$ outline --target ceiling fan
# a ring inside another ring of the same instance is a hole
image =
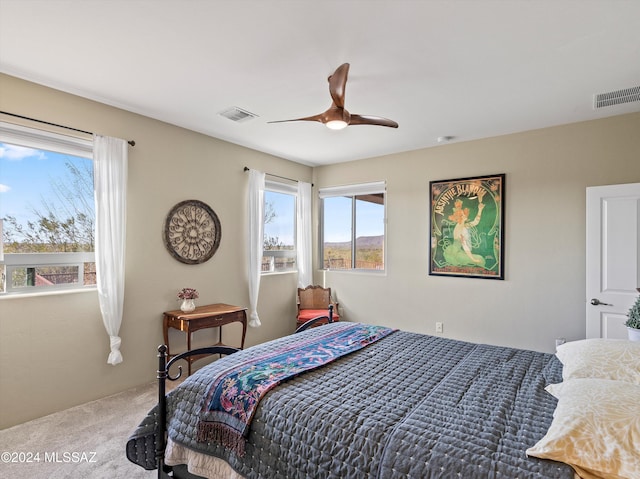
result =
[[[398,123],[392,120],[375,116],[351,114],[344,107],[345,93],[345,89],[350,63],[344,63],[336,69],[334,73],[328,77],[329,89],[332,100],[332,104],[330,108],[324,112],[316,115],[300,118],[288,120],[271,121],[267,123],[276,123],[294,121],[317,121],[322,123],[331,129],[339,130],[351,125],[369,125],[384,126],[394,128],[398,128]]]

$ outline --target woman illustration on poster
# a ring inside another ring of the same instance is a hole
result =
[[[472,240],[471,236],[481,219],[482,212],[485,206],[482,200],[487,190],[482,189],[478,191],[478,210],[476,216],[472,221],[468,221],[470,213],[469,208],[463,208],[463,203],[461,199],[457,199],[454,204],[453,213],[447,218],[455,223],[453,234],[453,243],[446,247],[443,252],[445,260],[451,265],[459,266],[471,265],[485,267],[485,260],[481,255],[473,254],[472,249]]]

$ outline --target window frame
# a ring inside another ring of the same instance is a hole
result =
[[[319,201],[318,256],[320,270],[336,272],[352,272],[378,274],[385,274],[387,266],[387,250],[386,246],[387,238],[387,202],[386,181],[377,181],[373,182],[331,187],[320,188],[318,194]],[[357,264],[356,257],[357,253],[356,242],[356,236],[357,232],[356,227],[357,222],[356,213],[356,201],[358,196],[363,196],[369,194],[383,194],[383,249],[382,253],[383,261],[383,269],[357,268],[352,266]],[[324,264],[325,233],[324,229],[325,219],[325,199],[334,197],[351,197],[351,261],[352,267],[343,269],[332,269]]]
[[[0,271],[4,284],[4,290],[0,290],[0,297],[16,296],[23,294],[44,293],[77,290],[97,289],[97,284],[84,284],[84,263],[95,263],[95,251],[91,252],[33,253],[8,253],[4,250],[3,239],[0,228],[0,259]],[[93,162],[93,140],[42,130],[5,122],[0,122],[0,143],[2,143],[89,159]],[[19,268],[32,268],[37,266],[48,267],[70,266],[78,268],[78,282],[43,286],[25,286],[13,287],[11,282],[12,272]]]
[[[269,179],[265,179],[265,204],[266,202],[266,191],[290,195],[294,197],[293,228],[293,236],[294,248],[291,250],[266,250],[263,248],[262,258],[267,257],[273,258],[272,263],[274,264],[276,258],[294,258],[295,262],[295,267],[291,269],[281,270],[261,270],[261,275],[265,275],[291,273],[298,273],[297,254],[297,226],[297,211],[299,207],[299,201],[297,185],[294,185]],[[264,247],[264,216],[263,219],[263,245]]]
[[[13,293],[34,293],[67,290],[89,289],[96,288],[96,284],[84,284],[84,278],[85,274],[84,267],[85,263],[95,263],[95,252],[77,252],[75,253],[21,253],[5,254],[4,262],[6,279],[5,291],[1,294],[9,295]],[[76,276],[77,282],[43,286],[22,286],[14,287],[8,279],[12,277],[13,271],[23,268],[48,267],[61,267],[59,266],[78,267],[78,272]]]

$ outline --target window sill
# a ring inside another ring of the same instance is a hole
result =
[[[330,273],[339,273],[354,274],[377,275],[386,276],[386,270],[378,270],[356,269],[324,269],[320,270],[323,274]]]
[[[53,291],[24,292],[0,293],[0,301],[4,300],[17,299],[21,299],[37,297],[59,295],[75,294],[80,293],[97,292],[97,287],[93,286],[94,287],[87,287],[80,289],[57,290]]]
[[[261,272],[261,276],[263,277],[268,276],[282,275],[291,274],[297,274],[298,272],[297,270],[294,270],[290,271],[283,271],[265,272]]]

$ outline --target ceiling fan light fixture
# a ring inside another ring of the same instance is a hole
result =
[[[345,128],[349,125],[343,120],[331,120],[325,123],[325,124],[327,128],[334,130],[340,130]]]

